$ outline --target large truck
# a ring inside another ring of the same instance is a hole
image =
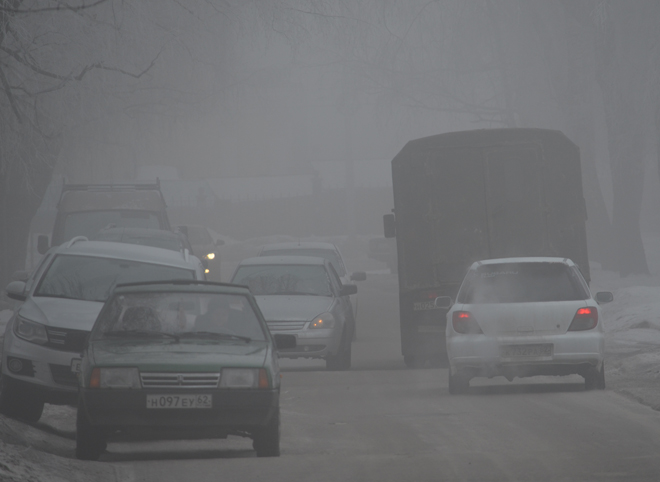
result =
[[[385,238],[396,237],[398,264],[399,298],[402,354],[407,367],[420,367],[430,362],[442,363],[446,358],[445,341],[446,311],[435,306],[434,301],[437,296],[450,296],[454,299],[466,271],[473,262],[482,259],[519,256],[556,256],[570,258],[578,265],[588,282],[590,278],[586,239],[586,209],[583,195],[579,148],[562,133],[554,130],[524,128],[505,128],[452,132],[409,141],[392,161],[392,171],[394,206],[393,213],[384,216]]]

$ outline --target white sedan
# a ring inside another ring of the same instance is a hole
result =
[[[450,308],[447,314],[446,343],[450,367],[449,380],[449,391],[453,394],[467,391],[471,378],[503,376],[510,381],[517,377],[578,374],[584,377],[586,389],[605,389],[603,324],[598,305],[613,300],[611,292],[598,292],[593,298],[586,282],[575,264],[567,258],[529,257],[493,259],[475,262],[470,268],[460,287],[455,304],[449,297],[436,298],[436,306]]]

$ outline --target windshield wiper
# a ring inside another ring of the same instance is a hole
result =
[[[274,293],[271,294],[278,295],[298,295],[317,296],[328,296],[326,295],[319,295],[318,293],[310,292],[289,291],[282,291]]]
[[[58,298],[63,299],[70,299],[77,300],[80,298],[77,298],[69,296],[62,294],[44,294],[38,293],[40,294],[35,294],[35,296],[42,297]]]
[[[110,331],[103,333],[104,336],[115,337],[128,337],[137,335],[140,336],[148,336],[152,337],[155,336],[164,337],[162,336],[174,338],[179,343],[179,336],[174,334],[160,331],[136,330],[116,330],[114,331]]]
[[[179,334],[180,337],[212,337],[222,339],[236,339],[244,341],[247,343],[250,343],[252,339],[248,337],[228,333],[224,333],[204,331],[190,331],[188,332],[184,332]]]

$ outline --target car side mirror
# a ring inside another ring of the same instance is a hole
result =
[[[449,309],[453,305],[453,301],[451,297],[447,296],[442,296],[435,298],[434,305],[436,308],[443,309]]]
[[[384,236],[386,238],[392,238],[396,237],[396,229],[395,218],[394,214],[387,214],[383,216]]]
[[[215,239],[215,245],[217,246],[221,246],[225,245],[225,241],[221,239],[217,239],[216,241]]]
[[[368,278],[366,272],[362,271],[356,271],[358,272],[353,272],[350,277],[350,280],[355,281],[364,281]]]
[[[44,254],[49,250],[50,246],[49,237],[46,235],[39,235],[37,239],[37,250],[39,254]]]
[[[6,292],[8,297],[14,300],[21,301],[25,301],[26,299],[25,291],[26,283],[23,281],[16,280],[9,283],[6,288]]]
[[[273,334],[277,350],[290,349],[295,348],[297,345],[296,337],[294,335],[278,334]]]
[[[347,296],[357,294],[358,290],[357,286],[353,284],[344,284],[346,285],[342,285],[342,287],[340,291],[340,296]]]
[[[611,292],[597,292],[595,295],[595,299],[598,304],[602,304],[607,303],[613,301],[613,293]]]

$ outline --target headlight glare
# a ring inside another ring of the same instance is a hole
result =
[[[310,323],[309,328],[312,329],[332,329],[335,324],[335,319],[331,313],[323,313],[318,316]]]
[[[26,319],[19,316],[14,326],[14,331],[17,336],[22,339],[30,342],[42,345],[46,344],[48,342],[48,338],[45,327],[44,325]]]
[[[260,375],[259,373],[260,369],[242,368],[224,368],[221,375],[220,386],[222,388],[259,388]]]
[[[137,389],[141,388],[141,385],[138,368],[121,368],[99,368],[99,384],[100,388],[117,389]]]
[[[211,252],[206,255],[206,257],[207,259],[212,260],[215,258],[215,253],[213,252]]]

